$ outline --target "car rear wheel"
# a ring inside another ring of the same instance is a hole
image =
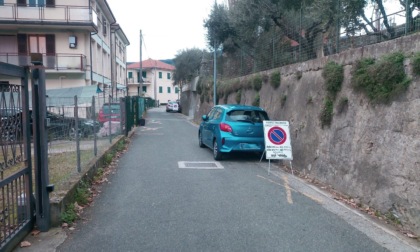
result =
[[[199,143],[199,147],[204,148],[205,146],[203,143],[202,138],[202,134],[200,131],[198,137]]]
[[[221,160],[222,158],[222,154],[219,150],[218,145],[216,140],[214,140],[213,145],[213,155],[215,160]]]

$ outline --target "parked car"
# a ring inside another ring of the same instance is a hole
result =
[[[55,113],[48,111],[46,116],[47,120],[47,128],[49,137],[53,139],[60,139],[58,138],[70,139],[72,140],[76,138],[76,117],[67,117],[63,115]],[[99,131],[100,127],[99,122],[90,119],[82,118],[78,118],[78,133],[80,138],[85,138]]]
[[[168,101],[167,105],[166,106],[166,112],[178,112],[179,110],[179,106],[178,102],[174,101]]]
[[[102,107],[99,111],[98,117],[98,121],[102,124],[105,122],[112,121],[121,121],[121,106],[119,102],[116,102],[112,103],[104,103]]]
[[[23,134],[22,130],[23,128],[22,111],[19,109],[0,109],[0,116],[1,120],[0,123],[1,135],[0,141],[3,143],[13,142],[22,138]],[[76,118],[72,117],[66,117],[62,115],[47,111],[46,118],[46,126],[49,138],[49,140],[58,139],[75,139],[76,135]],[[90,119],[82,118],[78,118],[78,133],[80,138],[91,136],[94,132],[98,132],[100,127],[99,123]],[[31,109],[29,112],[30,120],[30,132],[33,136],[33,113]]]
[[[234,152],[257,152],[262,154],[265,150],[263,120],[269,120],[267,113],[262,108],[253,106],[228,104],[229,105],[217,105],[212,108],[208,114],[202,116],[202,121],[199,127],[198,135],[199,145],[201,147],[210,147],[213,151],[214,160],[221,160],[223,154]]]

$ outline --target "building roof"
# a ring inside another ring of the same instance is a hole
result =
[[[154,60],[150,58],[149,59],[142,61],[142,69],[151,69],[155,68],[165,70],[174,71],[175,69],[175,67],[174,66],[163,62],[158,60]],[[132,63],[127,66],[128,69],[139,69],[140,67],[139,61],[134,63]]]

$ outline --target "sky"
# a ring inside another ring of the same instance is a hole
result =
[[[156,60],[167,59],[173,59],[178,52],[185,49],[199,48],[200,49],[207,49],[206,35],[206,31],[203,26],[204,22],[208,17],[214,4],[214,0],[133,0],[107,0],[112,12],[131,44],[127,48],[127,62],[139,62],[140,56],[140,29],[143,36],[142,51],[142,61],[151,58]],[[220,5],[225,0],[217,0]]]

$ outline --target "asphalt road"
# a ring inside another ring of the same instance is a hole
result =
[[[77,228],[56,251],[322,251],[417,251],[416,247],[411,246],[373,222],[343,205],[336,202],[327,195],[291,175],[271,167],[272,172],[267,174],[268,162],[259,163],[259,157],[251,155],[235,155],[215,165],[210,148],[198,148],[197,126],[189,122],[182,114],[166,113],[163,108],[149,110],[145,126],[137,128],[128,151],[120,158],[116,173],[109,177],[110,183],[102,187],[102,194],[96,198],[92,207],[87,208],[81,221],[77,224]]]

